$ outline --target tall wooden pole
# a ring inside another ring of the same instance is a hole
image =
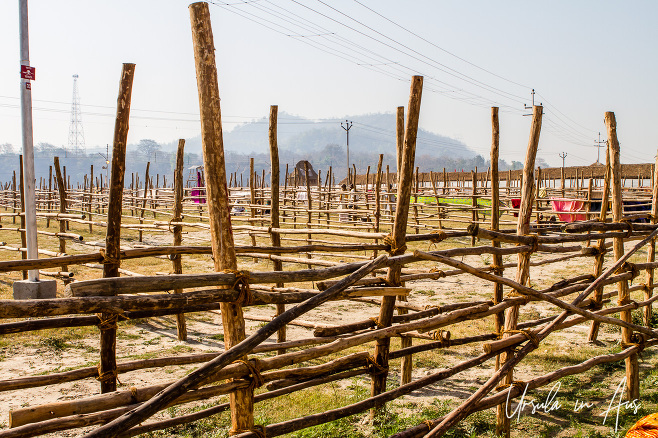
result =
[[[270,106],[269,128],[268,133],[270,150],[271,166],[271,198],[270,219],[272,228],[280,228],[280,223],[279,215],[280,209],[279,195],[280,173],[280,164],[278,148],[278,137],[277,133],[278,121],[278,105]],[[277,342],[286,342],[286,326],[282,326],[277,333]],[[271,233],[271,240],[274,247],[281,246],[280,234],[276,233]],[[273,260],[273,269],[281,272],[283,268],[281,260]],[[277,316],[285,312],[285,304],[276,304],[276,313]],[[280,349],[277,354],[285,354],[286,349]],[[275,287],[284,287],[284,283],[277,283]]]
[[[606,148],[606,160],[601,207],[599,218],[600,221],[605,222],[607,217],[607,212],[609,204],[610,194],[611,167],[610,158],[610,153],[608,148]],[[599,249],[595,257],[594,274],[597,278],[602,274],[605,257],[605,239],[600,239],[596,242]],[[592,321],[589,334],[588,335],[588,341],[595,343],[597,340],[600,323],[597,321]],[[602,285],[595,290],[593,299],[595,303],[594,305],[598,307],[601,303],[603,291]]]
[[[402,163],[401,163],[403,152],[405,123],[404,118],[404,106],[398,106],[396,114],[396,165],[397,163],[396,172],[396,186],[399,186],[400,182],[400,176]]]
[[[109,184],[109,194],[105,256],[103,271],[103,277],[118,277],[120,262],[120,231],[122,212],[122,198],[124,185],[125,159],[128,130],[132,88],[135,64],[124,64],[121,75],[114,134],[111,173]],[[99,379],[101,383],[101,393],[116,391],[116,330],[117,314],[104,314],[100,316],[101,339],[100,337],[101,360],[99,371]]]
[[[616,120],[613,112],[605,112],[605,121],[608,137],[608,146],[610,153],[612,184],[612,214],[614,222],[621,222],[623,218],[622,189],[621,178],[620,148],[616,130]],[[629,400],[639,399],[639,367],[637,354],[634,354],[625,359],[628,396]],[[630,295],[628,281],[620,281],[618,284],[618,302],[620,306],[630,303]],[[620,237],[618,238],[613,238],[613,248],[615,260],[617,260],[624,255],[624,239]],[[622,326],[622,345],[631,343],[632,330]],[[620,312],[620,320],[627,322],[632,322],[631,310]]]
[[[499,142],[500,138],[499,123],[499,107],[491,107],[492,134],[491,155],[491,187],[492,193],[491,216],[491,231],[498,231],[500,223],[499,218],[499,206],[500,186],[498,162],[499,162]],[[504,430],[509,429],[509,421],[505,414],[506,404],[497,405],[497,415],[496,435],[504,434]],[[495,275],[503,276],[503,263],[502,254],[493,254],[493,271]],[[493,294],[493,300],[494,304],[500,304],[503,300],[503,285],[499,283],[494,283]],[[503,329],[504,325],[504,312],[500,312],[495,315],[494,324],[494,329],[496,333],[500,333]],[[500,368],[501,355],[496,356],[496,369]],[[496,248],[501,246],[499,241],[493,240],[491,245]]]
[[[521,196],[520,206],[517,227],[517,235],[525,235],[529,234],[534,192],[534,166],[539,143],[541,129],[543,110],[542,106],[534,106],[530,137],[522,175]],[[525,286],[529,278],[529,270],[531,253],[519,253],[517,266],[516,281]],[[505,332],[516,330],[519,313],[519,305],[508,308],[505,318]],[[510,433],[509,426],[509,421],[506,414],[501,433],[508,437]],[[510,384],[513,379],[513,370],[511,370],[505,379],[505,383]],[[514,354],[504,354],[504,360],[506,361],[512,358]],[[503,337],[508,337],[508,334],[503,333]]]
[[[201,120],[202,139],[209,218],[215,271],[236,270],[237,264],[231,223],[222,132],[220,102],[214,44],[208,3],[194,3],[189,6],[191,21]],[[253,429],[253,389],[247,388],[231,392],[230,399],[232,433]],[[221,303],[221,310],[226,350],[232,347],[245,338],[245,327],[242,306],[238,303]]]
[[[654,174],[651,179],[652,195],[651,224],[655,224],[658,223],[658,184],[655,183],[658,181],[658,174]],[[645,300],[648,300],[653,295],[654,277],[654,269],[648,269],[646,273],[646,279]],[[651,263],[655,261],[655,253],[656,239],[652,239],[650,243],[647,247],[648,251],[647,258],[647,262]],[[652,314],[652,305],[650,304],[644,308],[644,324],[649,328]],[[658,154],[654,168],[654,173],[658,168]]]
[[[59,205],[59,213],[66,213],[67,204],[66,197],[66,190],[62,173],[60,168],[59,157],[54,157],[54,164],[56,175],[56,179],[58,187],[59,196],[60,200]],[[59,253],[66,253],[66,242],[64,238],[59,238]],[[59,225],[59,229],[60,233],[66,233],[66,225],[63,219],[58,220]],[[68,265],[62,265],[61,268],[62,271],[68,271]]]
[[[174,187],[173,189],[174,195],[173,217],[172,222],[181,222],[183,207],[182,203],[183,197],[183,178],[184,156],[184,151],[185,139],[179,139],[176,157],[176,166],[174,176]],[[177,314],[177,335],[179,340],[183,341],[187,340],[186,322],[184,312]],[[172,255],[172,265],[174,274],[182,274],[182,254]],[[173,245],[178,246],[182,245],[182,225],[174,225],[173,230]],[[176,289],[173,293],[182,293],[183,289]]]
[[[413,182],[415,150],[423,82],[423,76],[413,76],[411,83],[410,96],[408,107],[408,111],[401,164],[401,170],[397,195],[396,214],[392,234],[392,242],[391,255],[399,255],[405,253],[405,243],[411,190]],[[385,338],[377,341],[375,352],[375,360],[381,370],[372,376],[371,393],[374,397],[386,390],[386,378],[388,374],[388,363],[390,344],[390,338]],[[387,296],[382,298],[378,322],[382,326],[390,326],[393,314],[395,301],[395,296]],[[386,283],[397,286],[401,284],[400,278],[401,266],[389,267]]]

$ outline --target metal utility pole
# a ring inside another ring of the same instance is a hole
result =
[[[86,155],[84,132],[81,119],[80,100],[77,83],[78,76],[76,73],[73,77],[73,89],[69,135],[68,148],[72,151],[74,156],[82,156]]]
[[[19,0],[19,15],[21,94],[21,110],[23,153],[23,180],[27,259],[38,259],[36,208],[34,158],[33,137],[31,88],[31,81],[35,79],[35,69],[29,65],[28,8],[27,0]],[[28,270],[28,279],[14,282],[12,286],[14,299],[26,299],[55,298],[57,285],[55,280],[40,281],[38,269]]]
[[[341,122],[341,126],[346,132],[347,155],[347,172],[346,177],[349,177],[350,170],[349,149],[349,132],[351,128],[353,123],[350,121],[346,120],[345,123]]]
[[[565,152],[561,152],[560,154],[559,152],[559,157],[562,158],[563,162],[562,168],[566,167],[565,166],[565,158],[566,158],[568,154]]]
[[[601,136],[599,131],[598,136],[598,141],[595,141],[595,145],[593,146],[597,147],[597,164],[600,164],[600,151],[602,147],[607,147],[604,145],[607,145],[607,140],[601,140]]]
[[[28,13],[27,0],[19,0],[20,42],[21,86],[21,106],[22,124],[24,187],[27,253],[27,259],[38,259],[37,234],[35,188],[34,152],[33,147],[32,105],[31,92],[31,80],[35,80],[35,69],[30,67],[29,56]],[[38,269],[28,271],[28,281],[39,281]]]

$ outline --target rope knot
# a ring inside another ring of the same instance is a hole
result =
[[[242,359],[237,360],[232,363],[239,363],[243,364],[248,368],[249,376],[251,380],[248,388],[252,391],[257,388],[261,387],[265,382],[260,370],[261,367],[259,359],[253,358],[248,360]]]
[[[367,373],[371,375],[371,376],[375,376],[388,373],[388,368],[378,364],[376,360],[369,354],[366,358],[366,367]]]
[[[388,251],[389,255],[394,256],[405,254],[407,247],[406,243],[404,243],[398,248],[396,242],[391,234],[387,234],[383,240],[384,244],[389,246],[390,248]]]
[[[250,278],[249,272],[245,270],[225,270],[222,272],[233,274],[235,275],[235,281],[232,288],[240,293],[235,301],[234,300],[234,304],[238,304],[242,306],[249,306],[253,304],[254,300],[253,294],[250,288],[249,280]]]

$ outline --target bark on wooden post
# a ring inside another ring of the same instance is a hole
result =
[[[59,161],[59,157],[54,157],[54,163],[56,175],[56,178],[60,200],[59,205],[59,213],[66,213],[67,202],[66,199],[66,190],[60,167]],[[59,238],[59,253],[66,253],[66,242],[64,238]],[[66,233],[66,225],[64,219],[58,219],[59,227],[59,233]],[[68,271],[68,265],[62,265],[61,268],[62,271]]]
[[[607,214],[609,203],[610,191],[611,169],[609,148],[606,148],[605,152],[606,156],[604,180],[600,215],[599,216],[599,221],[606,222]],[[605,258],[605,239],[599,239],[597,242],[597,248],[599,248],[595,257],[594,275],[597,277],[601,275],[603,271],[603,266]],[[592,321],[589,334],[588,335],[588,341],[595,343],[597,339],[600,323],[597,321]],[[598,287],[594,293],[593,299],[596,307],[601,305],[603,291],[603,287]]]
[[[397,108],[396,119],[396,165],[397,163],[396,172],[396,190],[400,184],[400,176],[402,163],[401,163],[403,151],[405,122],[404,119],[404,106],[400,106]]]
[[[612,214],[614,222],[622,222],[623,216],[621,175],[620,150],[616,129],[616,120],[613,112],[605,112],[605,120],[608,137],[608,145],[610,156],[612,183]],[[639,367],[637,354],[634,354],[625,359],[628,396],[628,400],[639,399]],[[622,305],[630,303],[630,295],[628,281],[625,280],[618,282],[618,304]],[[613,238],[613,246],[615,261],[624,256],[624,239],[620,237],[618,238]],[[631,343],[632,330],[622,326],[621,332],[622,336],[622,345]],[[620,320],[627,322],[632,322],[631,310],[620,312]]]
[[[279,201],[279,192],[280,176],[277,127],[278,129],[278,106],[273,104],[270,108],[269,128],[268,133],[270,150],[271,166],[271,201],[270,212],[271,228],[280,228],[279,212],[280,210]],[[282,326],[277,333],[277,342],[286,342],[286,326]],[[272,246],[277,247],[281,246],[280,234],[276,233],[271,233]],[[282,261],[274,259],[272,268],[276,271],[282,271]],[[276,313],[277,316],[285,312],[285,304],[276,304]],[[285,354],[285,349],[277,350],[278,354]],[[284,287],[284,283],[276,283],[276,287]]]
[[[396,207],[396,214],[391,239],[391,255],[403,254],[406,248],[405,241],[410,200],[410,194],[413,183],[414,162],[423,80],[423,76],[413,76],[411,86],[403,149]],[[375,352],[375,360],[380,370],[372,375],[371,395],[375,396],[385,391],[388,372],[388,362],[390,343],[390,338],[385,338],[377,341]],[[378,322],[382,326],[390,326],[393,314],[396,296],[387,296],[382,298]],[[401,266],[390,267],[387,274],[387,283],[398,286],[401,284],[400,278]]]
[[[499,162],[499,107],[491,107],[492,134],[491,157],[491,188],[492,192],[491,215],[491,231],[498,231],[500,223],[499,218],[499,193],[500,187],[498,162]],[[506,404],[497,405],[497,418],[496,435],[503,434],[507,423],[505,413]],[[499,276],[503,276],[503,260],[501,254],[494,253],[492,259],[493,273]],[[494,283],[493,294],[493,300],[494,304],[500,304],[503,300],[503,285],[499,283]],[[494,326],[495,333],[501,333],[504,326],[504,312],[495,313]],[[496,356],[496,369],[500,368],[501,363],[501,355]],[[500,241],[492,240],[492,247],[501,247]]]
[[[183,207],[182,203],[183,195],[183,178],[184,156],[184,151],[185,139],[179,139],[176,158],[176,166],[174,176],[174,201],[172,222],[181,222]],[[186,341],[187,337],[186,322],[184,313],[180,313],[176,315],[177,319],[177,336],[180,341]],[[182,274],[182,254],[172,255],[172,265],[174,274]],[[182,225],[173,225],[173,245],[178,246],[182,245]],[[183,289],[176,289],[173,293],[182,293]]]
[[[94,173],[93,168],[93,163],[90,167],[89,191],[89,199],[88,210],[90,223],[89,224],[89,232],[91,233],[93,232],[92,223],[92,206],[94,201],[93,192],[94,187],[93,184],[93,178]]]
[[[219,91],[209,8],[207,3],[194,3],[189,6],[191,20],[201,120],[202,138],[209,220],[212,242],[212,251],[215,271],[236,270],[237,266],[231,223],[225,165]],[[245,388],[231,393],[230,398],[232,433],[253,429],[253,389]],[[236,345],[245,338],[245,327],[243,313],[241,304],[226,302],[221,304],[221,310],[226,350]]]
[[[250,209],[249,207],[250,214],[250,218],[254,219],[255,217],[256,191],[255,193],[255,180],[254,159],[252,156],[250,159],[250,174],[249,178],[250,196]],[[251,236],[252,246],[256,246],[256,237],[252,232]],[[254,258],[252,262],[257,263],[258,259]],[[253,221],[249,223],[254,226],[255,222]]]
[[[140,211],[139,221],[140,225],[144,223],[144,215],[147,202],[147,197],[150,183],[149,174],[150,162],[147,162],[144,184],[144,190],[141,208]],[[143,236],[143,232],[141,227],[138,232],[138,241],[142,243]]]
[[[658,223],[658,184],[654,184],[658,179],[658,175],[653,175],[651,180],[652,194],[652,203],[651,216],[650,220],[652,224]],[[654,269],[648,269],[646,273],[646,277],[645,300],[648,300],[653,295],[654,275]],[[655,261],[655,253],[656,239],[652,239],[650,243],[647,247],[648,254],[647,255],[647,262],[651,263]],[[652,304],[650,304],[644,308],[644,324],[649,328],[652,314]],[[657,154],[656,164],[658,164],[658,156]],[[653,168],[658,170],[658,165]]]
[[[122,214],[122,198],[124,185],[125,159],[132,89],[134,74],[135,64],[124,64],[121,75],[113,142],[112,164],[109,184],[109,193],[106,242],[104,258],[103,277],[118,277],[120,264],[120,230]],[[101,330],[100,344],[101,358],[99,369],[99,379],[101,383],[101,393],[116,391],[116,331],[117,315],[104,313],[100,315],[101,322],[99,326]]]
[[[542,121],[543,110],[542,106],[534,106],[531,132],[522,176],[521,197],[517,228],[517,235],[528,235],[530,228],[530,222],[533,203],[534,191],[534,166],[538,147]],[[525,286],[529,277],[529,270],[531,253],[519,253],[518,258],[516,281]],[[505,332],[516,330],[520,306],[516,305],[508,309],[505,318]],[[498,416],[497,427],[501,429],[500,432],[509,438],[509,420],[503,411],[503,416]],[[513,377],[513,369],[508,374],[504,383],[511,384]],[[504,360],[506,361],[512,358],[514,354],[504,354]],[[504,332],[503,337],[509,337]]]

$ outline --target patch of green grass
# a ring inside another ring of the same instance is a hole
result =
[[[43,338],[39,341],[39,345],[47,348],[56,352],[60,352],[68,348],[72,347],[72,345],[66,342],[67,341],[63,338],[55,336],[51,336]]]

